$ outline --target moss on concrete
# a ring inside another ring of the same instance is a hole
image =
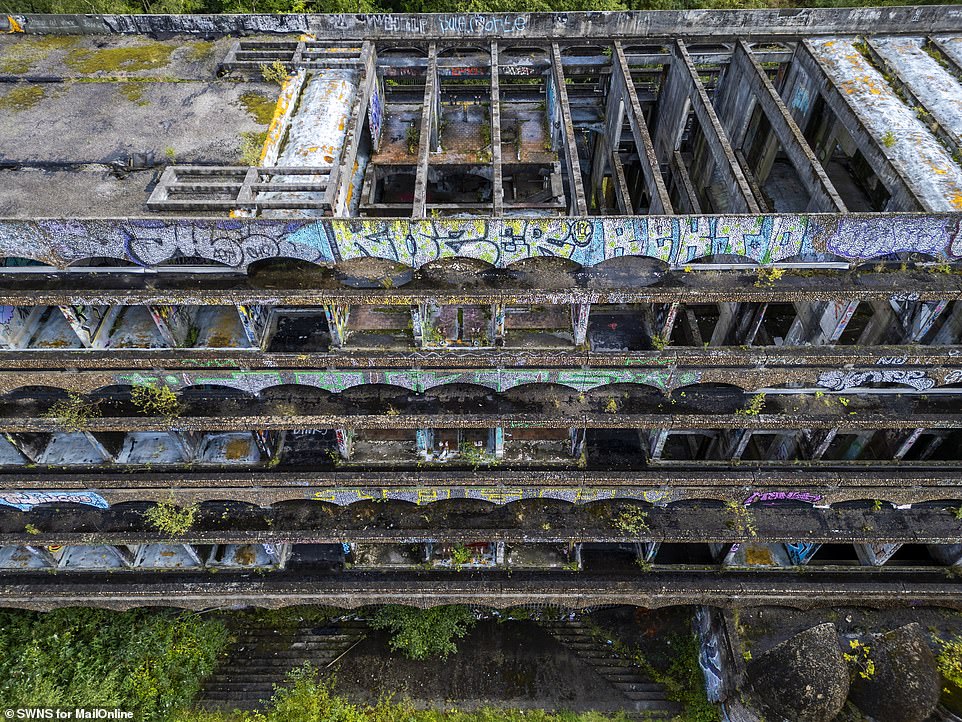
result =
[[[258,92],[249,91],[244,93],[240,96],[240,101],[251,116],[259,125],[269,125],[273,117],[276,101]]]
[[[131,72],[161,68],[167,65],[176,46],[160,42],[151,41],[137,45],[96,49],[77,48],[71,51],[65,59],[65,64],[75,71],[86,74],[98,72]]]
[[[8,110],[17,112],[29,109],[36,105],[44,98],[45,94],[44,87],[37,85],[18,84],[12,89],[0,97],[0,110]]]
[[[50,36],[27,37],[22,38],[8,46],[0,57],[0,74],[21,75],[30,72],[36,64],[45,59],[49,54],[55,50],[67,48],[75,44],[78,39],[78,36],[66,36],[48,35]]]
[[[116,85],[118,92],[131,102],[141,106],[145,106],[149,104],[149,100],[143,98],[143,94],[144,84],[137,82],[123,82]]]

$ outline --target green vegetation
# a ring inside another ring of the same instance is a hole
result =
[[[179,416],[183,408],[173,391],[168,386],[159,386],[148,384],[137,384],[132,387],[131,394],[131,401],[139,413],[150,416],[160,416],[171,418]]]
[[[282,86],[290,76],[290,74],[284,64],[279,60],[274,60],[271,64],[264,63],[259,66],[263,79],[267,82],[272,82]]]
[[[258,166],[267,136],[267,131],[258,133],[252,132],[245,132],[241,133],[240,164],[250,166]]]
[[[262,94],[257,92],[250,91],[243,93],[240,97],[240,101],[247,111],[256,122],[261,125],[269,125],[273,117],[276,104],[275,100]]]
[[[472,711],[451,711],[421,710],[406,702],[381,701],[373,705],[355,704],[334,693],[330,680],[322,680],[316,669],[306,666],[291,671],[286,684],[278,688],[264,712],[208,712],[192,710],[172,717],[170,722],[628,722],[625,715],[606,715],[592,712],[551,714],[540,710],[511,710],[488,708]]]
[[[668,699],[682,704],[683,710],[681,714],[673,718],[673,722],[717,722],[720,718],[718,710],[707,698],[705,691],[704,677],[698,662],[699,644],[697,636],[693,634],[675,636],[670,639],[671,661],[667,667],[660,668],[651,663],[639,648],[626,644],[615,638],[599,627],[593,626],[591,635],[610,646],[611,650],[620,657],[629,660],[655,682],[664,685]]]
[[[765,401],[766,397],[765,393],[759,393],[752,397],[747,407],[742,409],[736,410],[736,415],[754,416],[758,416],[765,407]]]
[[[144,512],[144,516],[148,524],[158,530],[171,536],[176,536],[186,533],[194,525],[199,508],[196,504],[184,507],[178,506],[171,495],[171,498],[161,502]]]
[[[43,613],[3,610],[0,617],[0,707],[115,707],[133,711],[137,719],[149,722],[169,720],[171,712],[189,705],[200,688],[201,679],[210,673],[229,638],[223,623],[191,613],[172,613],[142,610],[119,613],[93,609],[72,608]]]
[[[379,609],[369,623],[375,629],[387,629],[393,634],[389,644],[390,648],[411,659],[447,658],[450,654],[457,651],[456,639],[463,638],[474,626],[477,620],[469,608],[461,605],[441,606],[423,610],[397,605],[388,605]]]
[[[76,431],[85,427],[92,418],[100,418],[101,414],[98,403],[92,403],[82,395],[71,392],[66,397],[54,403],[43,417],[56,421],[65,431]]]
[[[78,36],[65,36],[50,35],[19,38],[17,42],[6,45],[6,49],[0,57],[0,74],[11,75],[21,75],[29,73],[36,65],[47,57],[53,51],[70,47],[78,41]]]
[[[753,537],[757,537],[757,531],[754,516],[748,507],[736,501],[730,501],[726,503],[725,508],[729,516],[727,526],[738,534]]]
[[[113,73],[120,72],[131,72],[156,69],[164,67],[170,62],[170,57],[176,45],[154,41],[147,41],[137,45],[94,49],[76,48],[70,51],[65,59],[66,65],[79,73],[90,74],[101,71]]]
[[[785,269],[769,266],[758,267],[756,275],[755,287],[771,287],[786,274]]]
[[[16,112],[26,110],[36,105],[44,98],[45,94],[44,87],[37,85],[18,84],[6,93],[0,96],[0,110],[10,110]]]
[[[897,143],[897,139],[894,133],[890,130],[886,131],[882,137],[882,143],[887,149],[892,147]]]
[[[136,82],[123,82],[115,84],[118,92],[131,102],[139,106],[144,106],[149,105],[149,101],[143,98],[144,83]]]
[[[854,639],[849,641],[850,653],[843,653],[843,658],[850,666],[852,677],[857,676],[863,679],[871,679],[875,676],[876,667],[874,662],[870,656],[871,648],[860,641]]]
[[[649,530],[647,521],[648,513],[643,509],[636,506],[624,505],[620,509],[617,517],[614,518],[613,524],[617,529],[628,535],[636,536]]]
[[[946,680],[958,688],[962,688],[962,637],[957,636],[947,641],[940,639],[936,639],[941,648],[937,658],[937,668]]]

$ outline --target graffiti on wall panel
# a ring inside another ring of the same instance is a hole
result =
[[[491,487],[420,487],[398,488],[354,488],[329,489],[313,492],[310,499],[344,506],[363,501],[402,501],[422,505],[442,500],[467,499],[485,501],[499,505],[527,499],[555,499],[577,504],[616,499],[628,499],[641,500],[653,504],[665,504],[679,499],[679,492],[660,489],[644,489],[628,487],[609,488]]]
[[[28,258],[60,267],[88,257],[120,258],[148,268],[175,257],[198,257],[240,269],[256,261],[278,257],[296,258],[324,265],[352,258],[372,256],[415,267],[446,257],[473,257],[502,267],[530,257],[557,256],[588,266],[621,256],[652,257],[678,267],[717,254],[738,255],[764,264],[803,255],[829,253],[854,261],[900,251],[916,251],[944,258],[962,257],[962,221],[957,214],[907,215],[839,215],[803,215],[462,219],[320,219],[302,220],[244,219],[204,220],[200,219],[0,220],[0,256]]]
[[[0,492],[0,504],[16,508],[22,511],[28,511],[35,506],[48,503],[72,503],[83,504],[103,509],[109,508],[109,504],[98,494],[86,491],[81,492],[67,491],[50,492],[38,491],[17,491],[15,492]]]
[[[936,380],[930,377],[927,371],[919,370],[884,369],[868,371],[850,371],[836,370],[820,374],[817,385],[833,391],[843,391],[849,389],[858,388],[869,384],[886,383],[900,384],[908,386],[920,391],[928,390],[935,386]]]
[[[114,376],[114,382],[121,385],[164,385],[177,389],[200,385],[218,385],[233,388],[255,395],[269,388],[284,385],[307,385],[337,394],[352,387],[375,384],[390,385],[420,393],[442,386],[457,384],[477,385],[501,392],[527,384],[560,384],[577,391],[585,391],[611,384],[634,384],[650,386],[663,391],[700,382],[702,371],[690,370],[675,372],[664,370],[602,369],[593,370],[523,369],[442,370],[416,370],[301,371],[295,370],[273,371],[216,371],[182,372],[160,376],[142,372],[126,373]]]

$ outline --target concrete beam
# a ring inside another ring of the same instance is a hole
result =
[[[327,191],[329,195],[329,205],[333,210],[333,216],[343,217],[351,215],[348,205],[349,190],[354,178],[354,171],[361,140],[365,117],[368,113],[372,96],[379,82],[376,64],[377,58],[373,42],[365,41],[362,45],[360,56],[361,69],[357,89],[345,129],[344,142],[336,165],[337,169]]]
[[[431,147],[436,144],[437,108],[438,96],[437,59],[437,46],[435,42],[429,45],[427,74],[421,115],[414,198],[412,213],[412,218],[426,218],[426,199]]]
[[[501,137],[501,111],[499,69],[499,47],[497,42],[492,42],[490,46],[490,71],[491,75],[490,98],[490,136],[492,148],[492,211],[495,216],[503,216],[504,204],[504,194]]]
[[[568,177],[569,201],[570,214],[574,216],[586,216],[588,213],[574,128],[568,96],[560,49],[558,43],[551,43],[551,76],[555,89],[555,101],[559,107],[563,153]]]

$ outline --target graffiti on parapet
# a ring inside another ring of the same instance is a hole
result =
[[[744,500],[743,505],[748,506],[757,502],[780,501],[798,501],[806,503],[816,504],[823,499],[823,496],[815,493],[800,491],[774,491],[770,492],[756,492],[752,494]]]
[[[519,33],[523,32],[527,26],[527,17],[523,15],[502,15],[445,15],[437,18],[440,31],[445,34],[476,35],[501,35]]]
[[[930,377],[926,371],[920,370],[908,370],[886,369],[884,370],[858,371],[843,371],[839,370],[831,371],[820,374],[817,385],[833,391],[841,391],[861,387],[868,384],[889,383],[905,385],[920,391],[928,390],[935,386],[936,380]]]
[[[22,511],[28,511],[33,507],[38,505],[52,503],[56,504],[67,503],[83,504],[106,510],[110,506],[105,499],[98,494],[86,491],[81,492],[77,491],[46,492],[42,491],[18,491],[16,492],[0,492],[0,504],[16,508]]]
[[[117,258],[150,268],[174,258],[197,257],[241,269],[257,261],[279,257],[299,259],[324,265],[359,257],[376,257],[416,268],[443,258],[471,257],[502,267],[531,257],[560,257],[588,266],[624,256],[653,258],[677,267],[714,255],[734,255],[762,264],[827,254],[852,261],[903,251],[915,251],[946,259],[962,256],[962,219],[957,215],[800,216],[796,215],[567,218],[442,219],[406,220],[372,219],[317,219],[297,221],[261,219],[148,219],[0,220],[0,257],[31,259],[58,266],[93,257]]]
[[[581,391],[586,391],[602,386],[619,383],[647,385],[663,391],[697,383],[701,380],[701,372],[696,370],[676,372],[665,370],[605,369],[587,370],[541,369],[492,369],[457,371],[412,370],[330,371],[204,371],[162,375],[139,372],[119,374],[113,377],[117,384],[144,385],[163,384],[175,389],[206,384],[231,387],[255,395],[268,388],[289,384],[313,386],[335,394],[352,387],[379,384],[395,386],[419,393],[438,387],[455,384],[468,384],[487,387],[500,393],[525,384],[557,384]]]
[[[411,487],[407,488],[341,488],[316,491],[309,497],[313,500],[344,506],[363,501],[404,501],[420,505],[441,501],[461,499],[479,500],[502,505],[526,499],[553,499],[578,504],[617,499],[628,499],[645,501],[652,504],[664,504],[678,499],[678,492],[661,489],[644,489],[628,487],[592,488],[562,487],[558,488],[532,487]]]

